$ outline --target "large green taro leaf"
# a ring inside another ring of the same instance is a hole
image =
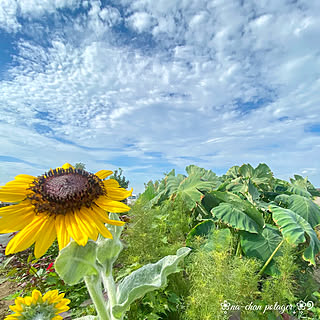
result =
[[[294,194],[300,195],[305,197],[310,198],[312,197],[311,193],[308,190],[308,179],[298,175],[294,175],[294,177],[295,179],[290,178],[291,184],[287,191]]]
[[[242,211],[245,215],[256,223],[258,228],[258,232],[262,231],[261,228],[263,228],[264,224],[265,224],[264,219],[262,215],[251,203],[246,200],[241,199],[239,196],[229,192],[211,191],[210,194],[211,195],[215,197],[219,200],[223,202],[225,202],[229,204],[234,208],[239,211]],[[245,230],[246,229],[239,229],[241,230]]]
[[[260,163],[255,169],[249,164],[245,164],[240,167],[239,171],[240,175],[246,178],[250,178],[254,184],[258,185],[263,184],[268,184],[271,180],[273,178],[273,174],[271,170],[266,164],[262,163]]]
[[[55,268],[58,274],[63,281],[70,285],[78,284],[85,276],[98,275],[99,271],[98,267],[96,263],[96,255],[97,245],[93,240],[89,240],[85,246],[79,246],[75,241],[71,241],[66,247],[61,250],[55,262]]]
[[[253,233],[259,233],[261,230],[261,228],[256,221],[251,218],[247,213],[228,203],[222,203],[217,207],[213,208],[211,211],[213,217],[221,220],[228,225],[236,229],[247,231]]]
[[[261,234],[256,234],[245,232],[241,232],[241,247],[246,256],[251,257],[255,257],[261,260],[265,263],[269,258],[274,251],[282,240],[281,234],[277,228],[267,223]],[[277,270],[274,263],[273,258],[270,263],[267,267],[265,271],[268,274],[277,274]],[[278,250],[274,257],[278,256],[281,252]]]
[[[181,197],[185,203],[188,209],[191,210],[196,206],[196,204],[201,202],[201,200],[204,196],[203,192],[212,190],[217,184],[217,181],[202,181],[198,175],[193,174],[181,180],[180,178],[176,177],[171,177],[173,176],[168,177],[167,184],[168,194]]]
[[[200,177],[203,180],[214,181],[218,181],[218,177],[216,175],[213,171],[204,169],[194,165],[190,165],[186,167],[186,171],[190,177],[190,175],[195,175]]]
[[[289,209],[300,215],[302,217],[309,222],[309,223],[313,228],[318,225],[320,224],[320,207],[310,199],[299,195],[291,195],[289,196],[284,194],[276,197],[275,200],[278,203],[282,203]]]
[[[179,271],[178,264],[190,252],[190,248],[185,247],[179,249],[175,255],[170,255],[163,258],[154,264],[148,264],[133,272],[119,283],[116,295],[117,303],[112,310],[114,316],[120,318],[123,313],[128,310],[132,302],[144,296],[147,292],[159,289],[167,284],[167,279],[168,275]]]
[[[191,229],[187,236],[186,241],[186,245],[191,247],[193,239],[198,236],[205,237],[203,236],[208,236],[208,235],[214,226],[214,222],[211,220],[206,220],[202,222],[201,222]]]
[[[234,179],[238,177],[240,173],[239,172],[240,167],[238,166],[234,166],[232,167],[227,171],[226,176],[231,178]]]
[[[297,245],[308,241],[308,247],[304,251],[303,256],[304,260],[308,261],[315,266],[315,256],[320,250],[320,243],[315,232],[312,228],[310,224],[302,217],[296,213],[289,209],[285,209],[274,205],[270,205],[269,208],[272,212],[274,221],[278,225],[283,236],[289,243]],[[305,233],[308,237],[306,239]]]

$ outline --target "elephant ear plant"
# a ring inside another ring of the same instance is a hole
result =
[[[121,320],[129,309],[132,302],[144,296],[147,292],[159,289],[167,284],[167,279],[168,275],[179,271],[178,264],[189,253],[191,249],[186,247],[180,248],[175,255],[170,255],[163,258],[156,263],[152,264],[148,264],[133,272],[116,284],[113,277],[112,271],[113,265],[117,258],[123,247],[120,238],[123,226],[107,226],[113,235],[113,239],[107,239],[100,237],[96,242],[89,240],[85,246],[79,246],[76,242],[72,241],[61,251],[55,263],[55,267],[58,274],[67,284],[72,285],[84,281],[94,304],[98,315],[97,317],[91,316],[82,317],[77,319],[90,320]],[[111,213],[110,218],[114,220],[118,220],[117,215]],[[103,292],[103,288],[107,295],[107,299],[105,299]]]

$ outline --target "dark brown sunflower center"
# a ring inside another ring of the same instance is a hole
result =
[[[68,175],[50,177],[45,181],[44,185],[44,189],[47,195],[52,197],[56,197],[62,200],[67,199],[74,196],[78,194],[85,193],[88,187],[88,181],[87,177],[77,174],[66,174]]]
[[[32,192],[27,196],[35,207],[36,212],[46,212],[51,215],[64,214],[71,210],[78,209],[84,206],[90,208],[94,201],[101,195],[105,194],[105,191],[103,183],[98,177],[83,170],[68,168],[67,170],[63,169],[53,170],[37,178],[30,189]]]

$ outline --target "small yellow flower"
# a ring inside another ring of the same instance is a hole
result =
[[[132,190],[128,191],[120,187],[117,181],[112,179],[103,180],[113,173],[107,170],[101,170],[93,174],[81,169],[76,169],[67,163],[62,166],[48,172],[38,177],[22,174],[15,177],[15,180],[9,182],[0,188],[0,200],[7,202],[19,202],[11,206],[0,208],[0,233],[7,233],[20,231],[8,244],[6,248],[6,254],[12,254],[26,249],[35,243],[34,253],[36,258],[42,257],[57,237],[60,251],[68,244],[72,237],[80,246],[85,246],[89,238],[95,241],[100,233],[104,238],[112,238],[110,231],[105,227],[104,223],[121,226],[125,223],[121,221],[110,220],[106,211],[118,213],[129,211],[130,207],[119,201],[124,199],[132,194]]]
[[[32,296],[27,296],[23,298],[19,297],[15,299],[15,305],[9,306],[9,307],[14,313],[7,316],[4,320],[35,320],[39,319],[44,320],[59,320],[64,318],[58,314],[69,310],[67,304],[71,303],[69,299],[64,299],[64,293],[59,294],[57,290],[53,290],[49,291],[42,296],[41,292],[37,290],[33,290]]]

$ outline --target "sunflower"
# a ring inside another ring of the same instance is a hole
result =
[[[130,211],[130,207],[119,201],[124,199],[132,194],[132,190],[128,191],[120,187],[117,181],[112,179],[103,180],[113,173],[108,170],[101,170],[93,174],[81,169],[76,169],[67,163],[62,166],[52,170],[38,177],[23,174],[16,176],[14,180],[9,182],[4,186],[0,188],[0,201],[17,203],[0,209],[0,233],[8,233],[19,231],[6,247],[6,254],[12,254],[26,249],[35,243],[34,253],[36,258],[41,257],[57,237],[60,250],[64,248],[72,237],[80,246],[85,246],[89,238],[96,241],[99,233],[106,238],[112,238],[110,231],[105,227],[105,223],[118,226],[122,226],[124,222],[109,219],[107,211],[117,213]]]
[[[19,297],[15,299],[15,305],[9,306],[9,307],[14,313],[7,316],[4,320],[35,320],[39,319],[44,320],[59,320],[64,318],[58,314],[69,310],[67,304],[71,303],[69,299],[64,299],[64,293],[59,294],[57,290],[53,290],[49,291],[42,296],[41,292],[37,290],[33,290],[32,296],[27,296],[23,298]]]

